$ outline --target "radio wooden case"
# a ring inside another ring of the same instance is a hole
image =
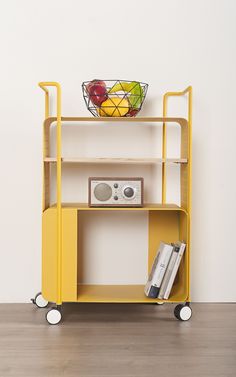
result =
[[[143,207],[143,199],[144,181],[142,177],[89,177],[89,196],[88,200],[89,204],[89,207]]]

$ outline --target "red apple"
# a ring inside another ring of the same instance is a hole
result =
[[[134,117],[139,111],[139,109],[134,109],[132,107],[126,115],[126,117]]]
[[[94,85],[98,85],[102,86],[106,88],[106,85],[104,81],[95,79],[91,81],[87,84],[87,87],[86,85],[87,90]]]
[[[100,80],[92,80],[86,87],[87,91],[89,95],[90,100],[92,101],[94,105],[99,106],[108,98],[108,96],[105,82]]]

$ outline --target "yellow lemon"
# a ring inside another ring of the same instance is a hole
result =
[[[127,99],[125,98],[114,97],[110,97],[102,103],[100,108],[98,110],[99,115],[102,116],[107,116],[120,117],[124,116],[128,113],[129,109],[129,103]]]

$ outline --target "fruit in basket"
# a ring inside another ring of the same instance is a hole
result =
[[[136,116],[139,111],[139,109],[136,109],[130,108],[127,114],[125,115],[128,117],[132,117]]]
[[[117,83],[109,90],[109,94],[112,93],[114,93],[122,91],[128,93],[129,93],[129,101],[132,109],[138,109],[140,106],[142,102],[143,98],[143,91],[141,85],[137,82],[133,81],[135,82],[121,82]]]
[[[142,83],[135,81],[113,80],[109,80],[105,81],[96,79],[97,80],[87,81],[82,83],[83,96],[88,109],[94,116],[117,117],[133,117],[137,115],[140,110],[146,95],[148,84]]]
[[[141,85],[138,83],[135,84],[130,92],[131,93],[129,97],[129,101],[133,109],[138,109],[140,106],[143,100],[143,91]]]
[[[126,92],[130,92],[137,83],[135,82],[125,82],[119,81],[121,82],[117,82],[109,91],[109,93],[115,93],[121,91]]]
[[[100,80],[92,80],[86,87],[86,89],[90,99],[94,105],[99,106],[108,98],[108,96],[105,82]]]
[[[126,115],[129,111],[130,105],[129,106],[129,101],[125,98],[114,97],[110,97],[104,101],[101,105],[101,106],[98,110],[98,114],[101,116],[107,117],[111,116],[116,117],[121,117]]]

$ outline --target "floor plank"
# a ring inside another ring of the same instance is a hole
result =
[[[0,304],[0,377],[58,377],[62,376],[71,377],[147,377],[151,376],[170,377],[213,377],[236,377],[236,304],[192,304],[193,316],[189,322],[180,322],[174,319],[173,314],[174,305],[168,304],[163,305],[109,304],[63,304],[63,323],[56,326],[51,326],[46,323],[45,318],[46,309],[38,309],[31,304]]]

